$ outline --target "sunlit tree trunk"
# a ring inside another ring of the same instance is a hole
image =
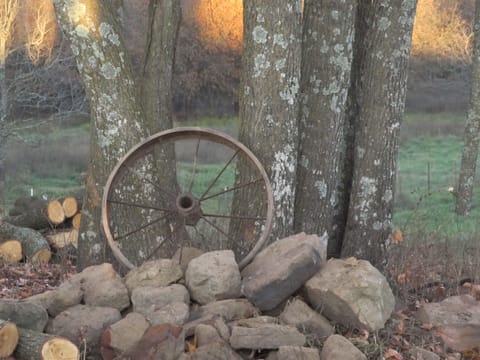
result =
[[[244,45],[242,82],[240,90],[240,128],[239,139],[253,151],[263,164],[271,180],[275,203],[272,241],[293,233],[294,200],[295,194],[295,177],[297,164],[298,132],[298,97],[300,77],[301,17],[301,1],[278,2],[267,0],[244,1]],[[234,213],[249,213],[248,207],[256,207],[255,199],[244,199],[236,205],[244,209]]]
[[[335,238],[336,228],[334,222],[334,215],[338,208],[337,190],[344,151],[344,138],[347,96],[350,83],[350,74],[353,50],[356,0],[343,1],[329,0],[306,0],[304,6],[302,64],[302,72],[299,131],[300,136],[295,213],[295,232],[303,231],[320,235],[327,234],[329,241],[329,254],[338,255],[340,250],[335,247],[338,243]]]
[[[461,166],[456,199],[456,212],[461,215],[467,215],[471,207],[476,168],[480,137],[480,1],[476,0],[476,7],[474,33],[474,47],[471,71],[472,72],[471,79],[470,104],[467,119],[464,137],[464,143]]]
[[[144,125],[145,118],[140,105],[131,67],[125,55],[125,49],[115,19],[107,2],[96,0],[86,1],[74,0],[54,0],[58,20],[66,36],[70,41],[72,50],[76,58],[78,68],[90,101],[91,117],[91,129],[90,160],[87,177],[86,190],[78,250],[78,268],[81,269],[87,266],[105,261],[106,245],[101,228],[101,198],[108,175],[122,155],[147,134],[147,130]]]
[[[354,70],[350,95],[353,112],[354,140],[354,167],[348,214],[341,256],[354,256],[368,260],[381,269],[385,264],[387,248],[390,242],[393,205],[393,194],[398,148],[398,136],[404,109],[408,63],[416,0],[389,1],[385,0],[359,1],[356,26],[354,58]]]

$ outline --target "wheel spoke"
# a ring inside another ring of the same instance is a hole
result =
[[[240,149],[237,149],[235,153],[232,156],[227,162],[217,175],[209,185],[205,191],[200,198],[199,201],[202,201],[205,197],[207,193],[208,193],[218,180],[223,173],[234,159],[240,151]]]
[[[192,176],[189,185],[188,189],[188,193],[191,193],[196,173],[197,161],[198,154],[200,142],[201,138],[198,138],[195,151],[193,163]]]
[[[264,180],[261,178],[257,178],[257,179],[250,181],[246,183],[240,184],[231,188],[229,188],[225,190],[209,196],[201,198],[200,201],[204,201],[224,194],[229,192],[237,190],[254,184],[258,182]]]
[[[151,185],[158,191],[161,193],[164,193],[168,195],[173,198],[177,197],[176,196],[175,194],[167,190],[160,187],[156,184],[150,180],[145,177],[137,171],[128,166],[124,164],[122,164],[122,166],[135,175],[140,180]]]
[[[163,208],[152,206],[153,205],[136,204],[124,201],[112,200],[108,199],[107,201],[110,203],[128,206],[133,207],[137,207],[139,208],[151,210],[155,210],[167,212],[173,212],[174,210],[166,208]]]
[[[213,214],[209,214],[203,213],[203,216],[206,217],[211,217],[224,218],[235,219],[248,220],[263,221],[267,219],[264,217],[255,217],[236,215],[229,215]]]
[[[202,218],[202,219],[215,229],[222,234],[228,239],[228,235],[219,227],[214,223],[208,220],[207,218],[203,217]]]
[[[168,216],[168,213],[167,213],[141,226],[140,227],[125,234],[118,236],[113,239],[114,241],[118,241],[120,239],[125,238],[148,227],[157,223],[164,219]]]

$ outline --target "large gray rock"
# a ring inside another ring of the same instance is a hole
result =
[[[185,272],[187,268],[190,261],[195,258],[203,254],[205,252],[202,250],[198,249],[194,247],[180,247],[175,253],[172,258],[172,260],[176,261],[180,266],[181,267],[183,272]]]
[[[125,283],[129,291],[132,292],[135,288],[148,286],[157,287],[164,287],[174,283],[181,279],[183,276],[183,272],[178,262],[170,259],[159,259],[157,260],[147,261],[140,266],[129,271],[125,277]]]
[[[146,319],[153,325],[168,323],[172,324],[181,325],[185,324],[189,317],[189,306],[182,302],[174,302],[169,304],[168,304],[153,312],[146,315]]]
[[[306,294],[309,302],[314,309],[320,311],[329,319],[346,326],[364,328],[370,331],[381,329],[389,318],[394,308],[395,302],[393,294],[384,276],[366,260],[349,259],[330,259],[318,273],[305,283]]]
[[[441,338],[449,347],[458,351],[462,351],[474,348],[480,344],[480,302],[470,295],[461,295],[449,297],[438,303],[433,303],[423,304],[417,312],[417,316],[420,321],[434,325],[434,333]]]
[[[222,316],[227,322],[257,316],[259,313],[258,309],[253,305],[246,299],[227,299],[209,303],[200,307],[199,312],[201,315],[208,314],[214,314]]]
[[[83,292],[83,300],[85,305],[100,307],[108,307],[115,308],[121,311],[129,306],[130,303],[128,291],[122,279],[114,269],[110,263],[104,263],[104,264],[87,267],[80,273],[73,276],[69,281],[74,286],[78,286]]]
[[[276,241],[259,253],[254,259],[242,272],[243,279],[242,290],[245,296],[262,311],[273,309],[285,300],[303,285],[303,283],[316,273],[325,261],[327,241],[326,236],[321,238],[315,235],[308,235],[302,233],[280,240]]]
[[[277,360],[320,360],[320,355],[318,349],[314,348],[301,347],[297,346],[281,346],[278,351],[276,357],[277,355]]]
[[[283,323],[296,326],[299,331],[307,335],[313,336],[315,340],[323,340],[334,333],[334,329],[327,319],[309,307],[306,303],[299,299],[294,299],[288,303],[279,318]]]
[[[177,284],[173,284],[166,287],[160,288],[148,286],[146,287],[137,287],[132,292],[131,300],[133,305],[133,310],[146,316],[156,311],[169,304],[182,302],[189,305],[190,299],[188,291],[183,285]]]
[[[232,350],[231,348],[227,343],[223,342],[215,342],[217,343],[212,343],[207,346],[203,346],[199,347],[189,354],[183,354],[178,360],[241,360],[244,358]]]
[[[295,327],[286,325],[264,324],[257,327],[251,327],[233,326],[229,344],[235,349],[252,349],[256,350],[265,349],[276,349],[282,346],[303,346],[306,341],[306,337],[298,331]]]
[[[87,344],[88,351],[94,354],[100,354],[100,342],[103,331],[109,326],[117,322],[121,319],[121,315],[118,309],[103,307],[96,307],[84,305],[77,305],[61,313],[54,318],[48,325],[46,331],[47,333],[62,336],[77,344],[80,348],[83,344]]]
[[[146,320],[143,315],[133,312],[126,315],[126,317],[111,325],[102,335],[102,354],[106,351],[110,350],[114,352],[114,354],[119,354],[124,352],[136,345],[150,325]]]
[[[331,335],[325,342],[320,355],[321,360],[367,360],[366,356],[348,340],[342,336],[338,335]]]
[[[195,329],[195,338],[197,342],[197,347],[208,345],[215,342],[222,342],[224,341],[214,326],[205,324],[199,324]]]
[[[188,265],[185,275],[185,279],[186,285],[189,290],[192,299],[201,304],[205,304],[219,300],[235,298],[240,296],[241,280],[240,273],[233,251],[229,250],[221,250],[206,253],[191,260]]]

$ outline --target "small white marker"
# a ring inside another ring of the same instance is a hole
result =
[[[34,196],[33,187],[30,189],[30,196],[33,197]]]

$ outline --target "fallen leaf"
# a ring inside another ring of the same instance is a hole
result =
[[[392,234],[392,244],[396,245],[402,242],[403,242],[404,238],[403,239],[403,234],[401,230],[397,229]]]

